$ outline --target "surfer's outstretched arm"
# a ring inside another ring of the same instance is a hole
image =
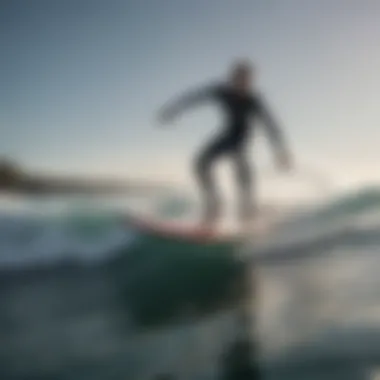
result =
[[[163,106],[160,111],[160,117],[162,121],[168,121],[174,118],[186,110],[195,106],[202,104],[202,103],[215,97],[218,91],[216,86],[207,86],[202,88],[184,93],[173,101]]]
[[[269,111],[268,107],[263,99],[259,99],[259,114],[261,118],[270,142],[275,153],[279,164],[282,166],[289,167],[291,164],[291,156],[284,138],[283,132],[279,127],[271,112]]]

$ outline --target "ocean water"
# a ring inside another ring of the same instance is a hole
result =
[[[270,234],[238,244],[204,246],[185,244],[145,234],[111,208],[93,208],[77,204],[67,207],[67,201],[35,202],[20,199],[3,201],[0,217],[0,379],[152,379],[159,373],[171,373],[179,379],[218,379],[221,374],[221,357],[240,331],[237,322],[237,310],[243,298],[252,312],[249,330],[244,332],[260,347],[256,354],[264,379],[379,379],[380,368],[380,192],[376,189],[367,189],[352,195],[339,197],[324,204],[283,215]],[[238,285],[241,274],[248,270],[253,296],[241,295]]]

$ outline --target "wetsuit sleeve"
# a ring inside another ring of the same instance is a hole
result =
[[[256,111],[262,122],[270,142],[272,146],[276,152],[283,152],[281,153],[287,152],[287,148],[283,134],[272,114],[269,109],[264,99],[262,97],[255,100],[255,107]]]
[[[220,91],[219,86],[215,85],[211,85],[196,90],[190,91],[180,96],[169,104],[163,107],[162,112],[165,118],[171,118],[176,116],[186,110],[193,107],[201,104],[206,101],[217,98]]]

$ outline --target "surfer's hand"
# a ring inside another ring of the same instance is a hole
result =
[[[293,164],[292,159],[289,153],[283,151],[278,154],[277,153],[276,162],[277,166],[279,170],[284,171],[289,171],[293,168]]]
[[[166,125],[172,123],[174,120],[174,116],[175,116],[173,112],[170,111],[172,110],[167,109],[163,109],[159,112],[158,116],[158,120],[161,125]]]

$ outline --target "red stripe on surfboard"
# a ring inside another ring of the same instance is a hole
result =
[[[132,223],[138,228],[148,233],[164,237],[199,242],[208,242],[229,240],[233,237],[227,234],[218,232],[212,229],[203,228],[195,225],[180,225],[179,223],[171,222],[164,222],[149,220],[144,220],[140,218],[136,218]]]

